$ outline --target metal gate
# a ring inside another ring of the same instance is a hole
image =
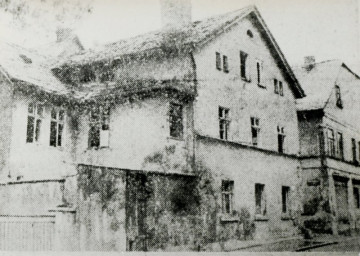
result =
[[[11,251],[11,250],[22,251],[44,251],[53,250],[54,246],[54,242],[55,216],[0,216],[0,250]]]

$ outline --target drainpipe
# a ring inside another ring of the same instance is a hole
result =
[[[192,64],[193,73],[194,91],[194,98],[192,102],[192,118],[191,122],[193,139],[193,148],[192,165],[193,171],[195,170],[196,166],[196,137],[197,135],[195,129],[195,119],[194,121],[195,115],[195,109],[194,104],[195,106],[195,100],[197,96],[197,83],[198,85],[197,76],[197,68],[195,60],[193,53],[193,51],[195,47],[193,44],[192,47],[189,53]]]

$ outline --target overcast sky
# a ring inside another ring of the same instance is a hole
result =
[[[193,20],[199,20],[206,17],[239,9],[250,4],[256,5],[279,45],[291,65],[302,64],[304,56],[314,55],[317,61],[332,59],[342,59],[355,71],[360,74],[360,61],[359,57],[360,43],[360,37],[359,14],[358,9],[360,0],[192,0],[192,14]],[[80,39],[87,48],[99,44],[110,42],[160,28],[160,0],[94,0],[93,12],[72,26]],[[11,20],[5,13],[0,13],[0,39],[31,47],[55,40],[55,24],[53,34],[41,34],[41,28],[42,24],[34,22],[31,27],[25,30],[14,29],[11,25]],[[35,27],[37,31],[34,35]]]

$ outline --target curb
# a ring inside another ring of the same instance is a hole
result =
[[[326,246],[336,244],[338,244],[338,242],[326,242],[328,243],[323,243],[310,246],[300,248],[295,250],[295,252],[300,252],[309,250],[317,248]]]

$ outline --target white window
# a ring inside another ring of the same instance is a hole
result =
[[[228,138],[229,128],[230,124],[229,109],[221,107],[219,107],[219,125],[220,139],[227,140]]]
[[[53,108],[51,112],[50,134],[50,146],[57,147],[61,147],[63,143],[63,136],[64,124],[65,112],[63,109],[57,110]]]
[[[27,132],[26,141],[28,143],[38,142],[40,140],[40,136],[41,128],[43,117],[44,108],[42,105],[38,104],[30,103],[28,106]]]

